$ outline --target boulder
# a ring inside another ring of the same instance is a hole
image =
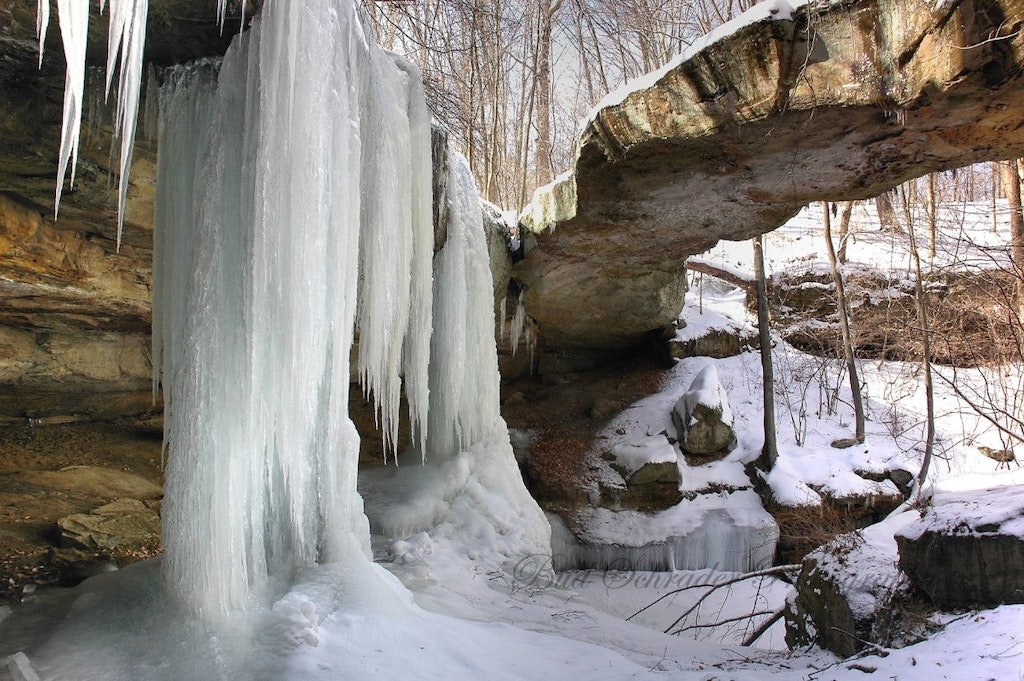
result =
[[[993,606],[1004,603],[1024,603],[1024,486],[1012,486],[988,490],[959,493],[938,493],[920,519],[904,528],[896,535],[900,565],[918,587],[940,608],[955,608],[977,606]]]
[[[648,512],[662,511],[679,503],[684,498],[680,490],[681,477],[677,451],[668,440],[665,433],[659,433],[631,442],[618,443],[602,456],[614,472],[609,472],[599,483],[599,496],[598,505],[616,510],[627,509]]]
[[[120,499],[95,509],[87,514],[77,514],[61,518],[58,522],[61,547],[110,550],[134,549],[152,546],[159,543],[160,533],[160,518],[157,504],[144,502],[136,499]]]
[[[792,648],[815,644],[846,658],[873,643],[888,645],[901,642],[901,637],[914,635],[899,624],[899,606],[909,590],[909,582],[896,566],[896,547],[892,538],[893,526],[906,522],[906,513],[866,529],[841,535],[811,553],[804,559],[794,594],[787,604],[785,615],[787,644]]]
[[[695,376],[688,389],[673,408],[672,419],[677,428],[678,440],[681,449],[690,454],[707,457],[722,456],[735,445],[736,438],[732,426],[733,418],[726,392],[719,381],[717,371],[713,364],[708,364]]]
[[[669,343],[669,351],[672,357],[679,359],[691,357],[707,357],[720,359],[740,355],[746,348],[757,347],[759,342],[756,334],[747,329],[732,328],[728,329],[717,328],[710,329],[702,335],[684,340],[675,340]]]

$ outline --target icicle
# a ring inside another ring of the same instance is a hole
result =
[[[524,329],[528,321],[525,310],[524,297],[524,292],[520,291],[517,301],[515,312],[512,319],[509,340],[512,346],[512,354],[515,356],[523,336]]]
[[[156,141],[159,123],[159,86],[156,68],[152,65],[147,66],[147,75],[145,87],[145,106],[143,116],[143,131],[146,141],[151,143]]]
[[[480,199],[466,159],[449,150],[449,178],[448,182],[449,210],[448,238],[445,246],[435,255],[434,312],[434,330],[431,344],[430,383],[431,405],[429,417],[428,449],[431,456],[448,456],[467,449],[481,440],[499,418],[499,380],[494,339],[494,315],[492,283],[488,262]]]
[[[111,7],[106,83],[108,95],[116,65],[120,60],[120,69],[115,134],[121,140],[119,178],[117,244],[119,250],[123,227],[129,172],[131,164],[142,76],[143,50],[149,0],[113,0]],[[82,113],[84,102],[85,61],[88,26],[88,3],[81,0],[57,0],[61,36],[67,65],[58,176],[55,197],[55,216],[58,212],[64,181],[70,163],[70,186],[73,186],[77,163]],[[37,8],[37,31],[40,42],[40,61],[49,17],[48,0],[39,0]],[[100,7],[101,13],[106,3],[101,0]]]
[[[159,173],[171,183],[159,193],[157,230],[167,230],[155,264],[159,302],[153,317],[163,336],[153,354],[163,358],[163,381],[170,400],[168,434],[171,444],[165,512],[165,580],[192,611],[242,608],[314,563],[369,556],[369,532],[356,487],[358,436],[348,414],[350,352],[357,318],[360,325],[361,368],[392,428],[404,372],[413,416],[426,419],[432,247],[428,118],[421,86],[411,67],[370,46],[353,2],[327,6],[310,0],[300,9],[268,4],[251,31],[237,38],[224,61],[206,135],[200,133],[199,102],[179,77],[165,85],[162,96]],[[193,274],[179,264],[181,257],[191,262]]]
[[[50,12],[49,0],[38,0],[37,7],[37,36],[39,43],[39,65],[41,68],[43,58],[45,37],[48,27]]]
[[[65,79],[62,132],[59,156],[58,178],[55,195],[55,217],[58,210],[69,162],[71,171],[69,186],[73,186],[78,157],[78,151],[84,96],[85,63],[88,25],[88,4],[74,0],[58,0],[57,6],[62,40],[67,67]],[[40,30],[46,30],[40,20],[39,24]]]
[[[143,57],[148,6],[148,0],[112,0],[110,10],[106,80],[106,91],[109,96],[116,65],[120,62],[115,119],[115,138],[120,139],[120,163],[119,167],[117,245],[119,250],[123,230],[124,216],[135,137],[143,71]]]
[[[425,419],[428,388],[427,366],[431,319],[430,310],[432,231],[430,136],[429,119],[419,73],[410,63],[378,50],[371,53],[371,74],[366,91],[366,138],[380,141],[366,149],[366,172],[362,175],[363,189],[361,249],[360,255],[359,368],[362,385],[373,396],[386,447],[393,447],[397,441],[398,413],[404,372],[413,427]],[[410,225],[410,230],[394,230],[394,224]]]

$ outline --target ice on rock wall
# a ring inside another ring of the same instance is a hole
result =
[[[413,457],[408,465],[363,471],[359,480],[374,534],[402,541],[418,533],[429,533],[397,544],[401,561],[416,560],[418,553],[429,552],[432,542],[448,542],[457,552],[497,568],[507,558],[550,553],[550,527],[526,489],[516,464],[506,424],[500,415],[492,285],[480,199],[466,159],[448,150],[448,216],[447,241],[434,259],[433,314],[429,369],[430,402],[424,466]]]
[[[739,572],[762,569],[772,564],[779,535],[778,525],[764,509],[757,494],[751,490],[738,490],[733,492],[702,494],[686,500],[667,510],[651,515],[629,510],[614,511],[606,508],[592,508],[576,517],[579,527],[574,535],[557,517],[552,519],[553,534],[552,549],[555,569],[638,570],[652,571],[712,569]]]

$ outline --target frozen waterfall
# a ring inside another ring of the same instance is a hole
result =
[[[463,496],[490,523],[505,523],[495,534],[519,537],[512,551],[549,552],[547,524],[520,481],[499,413],[490,285],[479,200],[465,164],[455,163],[449,241],[433,262],[429,120],[418,71],[409,63],[370,44],[354,3],[310,2],[268,3],[251,31],[237,39],[219,67],[203,63],[172,71],[162,91],[155,261],[155,353],[162,362],[169,458],[164,516],[164,580],[194,613],[215,613],[265,604],[313,564],[367,560],[370,538],[356,483],[358,436],[348,416],[350,351],[358,331],[358,368],[363,385],[373,394],[386,439],[395,443],[400,393],[407,395],[416,449],[447,482],[411,493],[443,494],[446,505]],[[460,467],[449,462],[465,450],[474,450]]]

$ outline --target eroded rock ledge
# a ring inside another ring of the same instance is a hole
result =
[[[607,100],[581,133],[574,171],[539,191],[523,215],[527,253],[513,275],[526,287],[525,305],[549,348],[613,348],[635,344],[648,333],[671,324],[682,307],[685,257],[704,251],[720,239],[742,240],[775,229],[810,201],[869,198],[904,181],[931,172],[981,161],[1024,156],[1024,35],[1024,0],[856,0],[822,3],[812,1],[800,10],[768,12],[680,62],[644,80],[650,85]]]

